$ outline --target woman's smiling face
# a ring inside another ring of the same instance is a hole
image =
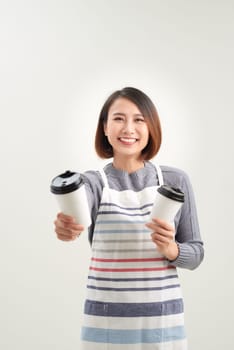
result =
[[[141,152],[146,146],[148,142],[149,138],[149,131],[148,126],[144,117],[141,112],[135,104],[129,100],[121,97],[116,99],[110,107],[108,112],[108,116],[107,121],[104,125],[104,130],[109,142],[113,149],[114,157],[125,157],[134,159],[139,160],[141,157]]]

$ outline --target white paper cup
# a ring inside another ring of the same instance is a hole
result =
[[[67,215],[74,217],[77,223],[82,225],[87,229],[91,224],[90,212],[84,183],[82,176],[78,173],[68,171],[56,177],[52,180],[50,190],[54,194],[61,212]]]
[[[184,202],[184,193],[179,189],[164,185],[163,185],[157,189],[155,199],[150,216],[150,221],[154,218],[158,218],[165,221],[169,223],[173,223],[176,215]]]

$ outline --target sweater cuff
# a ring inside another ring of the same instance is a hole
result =
[[[186,248],[182,245],[184,244],[181,244],[177,242],[176,242],[178,249],[179,253],[176,259],[174,260],[170,260],[170,261],[174,266],[181,267],[185,267],[186,263],[188,260],[188,254],[186,254]]]
[[[193,269],[196,267],[192,265],[195,263],[193,262],[193,258],[191,255],[191,247],[190,247],[186,244],[176,242],[178,247],[179,252],[178,257],[174,260],[169,262],[173,265],[173,266],[182,268]]]

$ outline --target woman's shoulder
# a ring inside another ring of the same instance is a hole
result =
[[[95,187],[101,188],[103,187],[103,183],[102,178],[100,172],[101,171],[95,170],[87,170],[82,174],[83,176],[84,182],[92,188],[97,188]]]
[[[188,176],[187,172],[183,169],[172,166],[166,165],[160,165],[160,167],[164,176],[171,178],[169,177],[188,177]]]
[[[97,170],[87,170],[82,174],[84,179],[86,179],[90,181],[95,181],[95,182],[100,180],[101,178],[100,172]]]
[[[189,176],[185,170],[183,169],[172,166],[164,165],[160,165],[160,169],[161,168],[164,180],[164,183],[173,187],[181,187],[179,188],[191,187]]]

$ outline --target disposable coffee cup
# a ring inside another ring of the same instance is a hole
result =
[[[50,188],[51,192],[55,195],[58,205],[62,213],[74,217],[77,223],[82,225],[86,228],[90,226],[91,223],[90,212],[83,179],[81,174],[74,172],[67,171],[57,176],[52,180]]]
[[[172,223],[173,223],[176,215],[183,204],[184,202],[184,194],[180,189],[172,187],[165,185],[161,185],[157,190],[155,199],[150,216],[150,221],[154,218],[158,218],[167,222]]]

